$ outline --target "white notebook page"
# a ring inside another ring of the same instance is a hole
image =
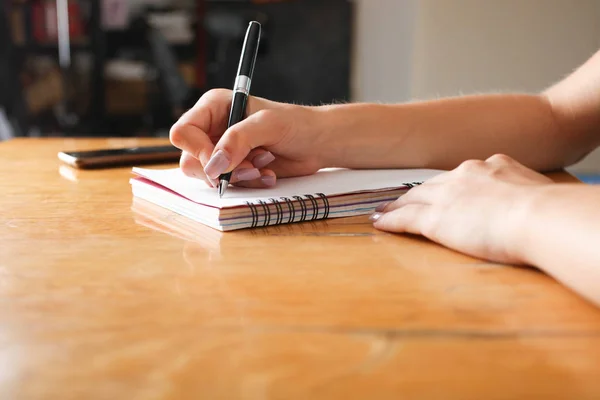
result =
[[[167,169],[148,169],[133,167],[133,173],[155,182],[195,202],[221,208],[244,205],[248,202],[265,201],[272,198],[299,196],[310,194],[322,193],[326,196],[367,191],[383,190],[402,187],[407,183],[422,182],[444,171],[427,169],[389,169],[369,170],[323,169],[312,175],[300,177],[278,179],[275,187],[262,189],[241,188],[230,185],[223,198],[219,198],[216,188],[211,188],[202,180],[185,176],[179,168]]]

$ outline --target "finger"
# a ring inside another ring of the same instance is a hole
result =
[[[180,168],[185,175],[203,180],[213,187],[218,187],[218,179],[209,178],[204,172],[204,169],[199,161],[188,153],[184,152],[182,155],[180,162]],[[242,181],[251,180],[255,180],[261,177],[260,171],[252,165],[249,161],[245,160],[232,172],[231,179],[232,184]]]
[[[222,173],[230,171],[238,165],[246,158],[253,149],[260,147],[266,147],[277,143],[285,133],[287,122],[279,117],[276,110],[261,110],[229,128],[223,135],[215,147],[213,155],[205,169],[205,173],[211,177],[215,177]]]
[[[422,204],[410,204],[390,212],[382,213],[376,213],[371,216],[375,228],[380,230],[397,233],[408,233],[422,235],[430,218],[431,206]]]
[[[174,146],[189,154],[200,161],[201,165],[205,165],[207,164],[214,149],[214,145],[206,133],[195,125],[177,122],[171,130],[170,137]]]
[[[395,201],[386,205],[382,211],[387,213],[406,206],[410,204],[416,204],[431,205],[444,199],[444,184],[426,184],[428,185],[415,186],[406,193],[402,195]]]
[[[250,181],[255,180],[260,178],[261,176],[259,169],[255,168],[248,160],[244,160],[237,168],[232,171],[230,183],[234,184],[239,182]]]
[[[173,145],[199,159],[202,165],[206,165],[214,149],[214,144],[209,134],[213,132],[225,132],[226,122],[231,95],[231,92],[227,90],[211,90],[201,97],[192,109],[188,110],[172,127],[170,131],[170,140]]]
[[[183,151],[180,160],[179,165],[180,163],[180,168],[185,175],[191,177],[203,179],[206,177],[203,171],[203,168],[199,160],[193,157],[189,152]]]
[[[243,160],[231,173],[229,183],[233,184],[244,181],[254,180],[260,178],[261,174],[259,169],[255,168],[249,160]],[[219,177],[215,178],[208,177],[213,180],[217,182]]]
[[[191,177],[201,179],[211,186],[216,187],[218,182],[217,181],[207,177],[204,172],[203,166],[201,165],[200,161],[187,152],[183,151],[180,160],[180,168],[185,175]]]
[[[375,209],[376,212],[386,212],[391,211],[398,208],[404,204],[404,200],[399,201],[409,193],[414,192],[416,188],[420,188],[428,185],[441,183],[447,180],[453,176],[448,172],[442,173],[424,182],[420,185],[409,189],[405,194],[400,196],[397,200],[385,202],[378,205]]]
[[[261,148],[257,148],[252,150],[246,158],[246,159],[250,161],[254,167],[259,169],[264,168],[268,165],[275,160],[275,156],[270,152]]]
[[[234,185],[248,188],[267,188],[275,186],[276,182],[276,174],[272,170],[266,169],[260,169],[260,177],[254,180],[246,181],[239,182]]]
[[[398,199],[398,202],[403,205],[412,204],[434,204],[439,202],[444,199],[447,191],[448,183],[430,183],[428,184],[414,187]]]
[[[443,183],[451,179],[455,176],[455,171],[453,170],[451,171],[442,172],[430,178],[423,182],[420,186]]]

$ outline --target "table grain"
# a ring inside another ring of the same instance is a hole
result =
[[[0,366],[0,399],[288,399],[363,398],[482,399],[600,399],[600,311],[536,269],[494,264],[460,254],[416,236],[390,234],[373,230],[366,216],[222,233],[193,223],[173,213],[132,198],[129,182],[130,167],[77,171],[58,162],[57,151],[165,143],[165,139],[46,139],[14,139],[0,144]],[[552,175],[557,181],[574,181],[566,172]]]

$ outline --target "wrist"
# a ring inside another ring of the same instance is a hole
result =
[[[536,236],[539,235],[539,223],[538,218],[544,207],[550,194],[548,192],[554,190],[556,185],[552,183],[532,186],[518,186],[515,190],[512,211],[507,218],[510,227],[505,238],[507,244],[506,250],[518,264],[527,265],[535,265],[534,260],[535,244],[537,243]]]
[[[353,135],[348,130],[345,139],[342,133],[346,128],[347,123],[344,119],[347,107],[351,107],[351,105],[324,105],[312,108],[317,122],[317,147],[320,152],[320,158],[324,167],[347,167],[346,163],[344,160],[348,158],[348,151],[352,146]]]
[[[393,125],[390,121],[394,114],[389,112],[393,106],[365,103],[356,103],[354,104],[336,104],[313,107],[319,124],[318,133],[318,139],[324,165],[328,167],[357,168],[394,167],[388,157],[382,155],[381,143],[386,143],[386,149],[398,148],[394,141],[399,135],[391,135],[389,127]]]

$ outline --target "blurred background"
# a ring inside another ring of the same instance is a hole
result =
[[[252,89],[253,94],[281,101],[311,103],[349,100],[349,77],[353,15],[352,4],[344,0],[308,1],[106,0],[3,0],[0,24],[2,51],[2,88],[9,88],[2,103],[13,128],[12,136],[164,136],[181,112],[191,107],[204,92],[215,87],[232,88],[248,21],[257,19],[264,28]]]
[[[252,19],[263,23],[263,36],[252,89],[253,94],[276,100],[308,104],[354,101],[398,102],[473,93],[509,91],[538,92],[565,76],[600,48],[600,0],[175,0],[2,0],[0,11],[0,141],[19,136],[112,136],[167,136],[170,125],[206,91],[216,87],[231,88],[247,23]],[[600,152],[596,152],[569,170],[592,183],[600,173]]]

